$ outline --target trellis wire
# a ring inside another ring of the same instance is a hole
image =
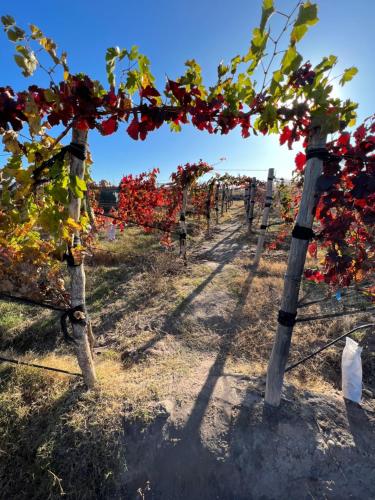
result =
[[[325,345],[321,348],[317,350],[293,364],[289,366],[285,369],[285,373],[295,368],[301,364],[315,356],[321,352],[352,333],[360,329],[369,328],[367,327],[375,326],[375,323],[367,323],[369,324],[362,325],[355,328],[337,338]]]
[[[13,364],[22,365],[40,369],[62,373],[83,378],[83,375],[79,373],[72,372],[65,370],[41,365],[18,360],[16,359],[1,357],[0,355],[0,362],[5,362]]]

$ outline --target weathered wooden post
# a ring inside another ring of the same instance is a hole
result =
[[[219,224],[219,203],[220,187],[220,183],[218,182],[216,186],[215,195],[215,204],[216,220],[216,224]]]
[[[245,217],[246,223],[248,223],[249,208],[250,196],[250,185],[246,185],[248,186],[245,186],[244,199]]]
[[[180,212],[179,229],[180,247],[180,251],[179,256],[182,257],[186,264],[187,259],[186,248],[187,231],[186,218],[187,199],[188,195],[188,186],[184,186],[182,194],[182,207]]]
[[[96,377],[90,342],[92,341],[91,325],[87,314],[85,302],[85,273],[83,259],[75,257],[74,250],[80,246],[80,236],[79,229],[74,231],[71,244],[68,249],[67,260],[70,283],[71,309],[68,314],[72,327],[76,353],[79,365],[86,385],[91,388],[95,385]],[[85,173],[85,159],[87,144],[87,131],[73,129],[72,136],[72,142],[70,146],[70,174],[72,178],[84,179]],[[70,191],[69,216],[79,224],[81,212],[81,199]]]
[[[225,196],[226,188],[226,184],[224,183],[222,183],[222,188],[221,207],[221,215],[225,214],[224,213]]]
[[[225,212],[227,212],[229,207],[229,188],[230,187],[226,186],[224,191],[225,195]]]
[[[289,352],[292,334],[297,312],[298,295],[309,241],[313,235],[312,228],[316,207],[319,197],[316,188],[317,180],[322,173],[324,154],[326,150],[326,134],[321,131],[320,127],[316,127],[310,132],[309,144],[307,151],[307,165],[305,169],[303,191],[296,223],[292,233],[292,237],[288,260],[287,269],[284,280],[284,288],[281,303],[281,308],[278,314],[278,328],[268,367],[265,400],[268,404],[279,407],[285,368]]]
[[[215,180],[212,180],[209,184],[208,186],[206,202],[206,211],[207,231],[207,236],[210,236],[210,232],[211,226],[210,222],[211,220],[211,204],[212,196],[215,184]]]
[[[254,214],[255,198],[257,185],[256,184],[256,179],[254,176],[250,182],[249,199],[249,204],[247,216],[248,230],[249,234],[251,232],[252,224],[252,223],[254,219]]]
[[[267,227],[272,200],[273,185],[274,173],[274,169],[270,168],[268,171],[268,175],[267,182],[265,202],[263,211],[261,224],[258,239],[256,252],[254,260],[254,266],[258,265],[260,260],[264,245]]]

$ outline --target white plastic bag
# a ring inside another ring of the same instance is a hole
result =
[[[357,342],[346,336],[346,344],[342,356],[342,386],[343,396],[348,399],[357,403],[360,403],[362,394],[362,366],[361,357],[362,347],[359,346]]]
[[[112,224],[110,224],[107,230],[107,240],[110,241],[115,241],[116,239],[116,225]]]

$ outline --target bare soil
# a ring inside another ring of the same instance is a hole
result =
[[[342,346],[331,351],[331,367],[323,370],[325,359],[315,362],[322,371],[310,385],[306,381],[315,363],[301,367],[297,377],[297,385],[286,383],[281,408],[273,409],[265,406],[263,398],[266,362],[271,348],[278,304],[275,295],[280,294],[285,253],[267,254],[260,270],[251,268],[251,256],[255,249],[256,235],[248,235],[242,224],[242,213],[240,209],[235,215],[216,231],[211,239],[198,245],[191,251],[187,274],[194,273],[194,267],[204,264],[206,273],[199,283],[186,295],[173,311],[169,311],[158,324],[156,337],[131,353],[136,363],[140,355],[150,360],[171,351],[177,343],[199,351],[198,361],[192,365],[187,376],[177,379],[166,400],[156,402],[153,411],[157,416],[151,425],[132,423],[126,425],[127,472],[122,479],[126,498],[134,498],[137,494],[145,498],[166,499],[234,499],[375,498],[375,408],[371,380],[367,377],[367,393],[361,406],[344,400],[339,389],[339,362]],[[297,357],[314,348],[317,342],[324,343],[324,335],[318,335],[321,328],[328,330],[327,336],[337,336],[341,331],[336,322],[331,322],[331,330],[327,329],[327,322],[316,322],[301,329],[310,339],[293,356]],[[337,304],[312,309],[316,312],[337,310]],[[261,291],[251,290],[255,280],[263,282]],[[341,320],[342,328],[359,320],[358,316],[347,321]],[[252,330],[252,321],[257,324],[261,337]],[[321,297],[321,290],[315,290],[312,298]],[[250,309],[253,302],[257,314]],[[306,286],[303,293],[312,293]],[[244,338],[251,341],[244,347]],[[233,287],[238,281],[239,289]]]

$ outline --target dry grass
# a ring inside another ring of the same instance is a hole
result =
[[[189,376],[190,370],[199,363],[197,357],[183,351],[171,339],[164,342],[163,355],[125,368],[117,353],[112,351],[101,356],[97,363],[98,386],[94,391],[86,392],[80,381],[74,377],[20,366],[15,368],[4,365],[0,366],[0,469],[1,497],[14,499],[35,498],[58,498],[62,495],[72,498],[86,499],[99,498],[120,498],[124,494],[119,487],[121,477],[126,471],[124,421],[137,420],[145,424],[155,416],[155,409],[160,401],[174,394],[179,380]],[[63,369],[77,371],[77,367],[72,357],[51,355],[36,358],[38,363]],[[35,361],[30,353],[25,359]]]
[[[229,262],[199,260],[199,253],[184,266],[175,254],[160,249],[158,239],[135,228],[128,228],[115,243],[101,242],[88,268],[88,303],[100,348],[97,357],[98,388],[86,393],[79,379],[29,368],[0,365],[0,471],[1,497],[14,499],[39,498],[124,498],[120,479],[126,471],[124,422],[135,421],[146,424],[156,416],[161,401],[179,399],[183,393],[204,382],[200,366],[209,367],[217,355],[225,356],[222,372],[255,377],[263,380],[277,325],[276,321],[286,265],[286,253],[265,254],[256,273],[251,266],[256,234],[249,236],[244,232],[233,236],[241,248]],[[58,325],[53,314],[40,315],[40,310],[0,303],[0,349],[13,349],[7,354],[50,366],[78,371],[72,353],[59,342]],[[341,346],[331,348],[286,376],[286,380],[299,388],[328,393],[339,386]],[[367,318],[365,314],[324,321],[298,324],[294,331],[290,362],[295,361]],[[368,349],[363,355],[365,380],[374,387],[375,349]],[[312,305],[302,314],[314,314],[337,306],[333,303]],[[190,248],[198,248],[204,238],[203,230],[189,240]],[[241,220],[239,203],[236,215],[225,213],[224,220]],[[327,291],[318,286],[313,289],[313,296],[320,296]],[[220,237],[227,237],[224,231],[212,238],[212,244]],[[311,285],[304,285],[304,293],[308,290]]]

